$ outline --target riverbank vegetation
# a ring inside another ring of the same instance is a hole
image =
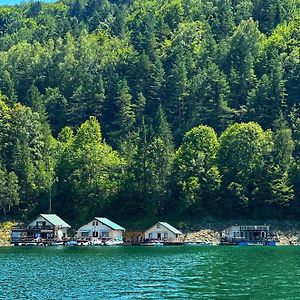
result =
[[[225,1],[175,0],[170,1],[154,0],[111,1],[105,0],[64,0],[50,5],[38,2],[11,7],[0,7],[0,203],[3,213],[27,219],[50,208],[71,223],[78,224],[96,215],[108,215],[117,220],[145,220],[153,218],[180,219],[207,217],[226,218],[298,218],[300,214],[300,59],[300,29],[299,2],[291,0],[247,0]]]

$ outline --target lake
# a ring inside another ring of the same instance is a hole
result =
[[[299,299],[300,295],[300,247],[240,247],[183,246],[179,247],[31,247],[14,247],[0,248],[0,299],[230,299]]]

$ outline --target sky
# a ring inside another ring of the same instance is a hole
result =
[[[33,2],[35,1],[31,1],[17,0],[0,0],[0,5],[12,5],[19,4],[25,2]],[[43,0],[40,2],[54,2],[54,0]]]

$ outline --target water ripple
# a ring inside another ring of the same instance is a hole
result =
[[[74,248],[62,247],[28,248],[24,247],[0,248],[0,299],[174,299],[294,299],[300,299],[300,287],[298,283],[300,272],[300,267],[298,263],[300,256],[300,248],[294,247],[201,247],[114,247]]]

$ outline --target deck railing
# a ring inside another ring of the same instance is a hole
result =
[[[53,226],[45,225],[47,226],[31,226],[27,227],[27,231],[31,231],[31,230],[35,231],[44,230],[50,231],[50,230],[52,231],[56,228]]]
[[[240,226],[240,230],[243,231],[269,231],[269,229],[270,227],[266,225],[260,226],[254,226],[250,225],[252,226]]]

